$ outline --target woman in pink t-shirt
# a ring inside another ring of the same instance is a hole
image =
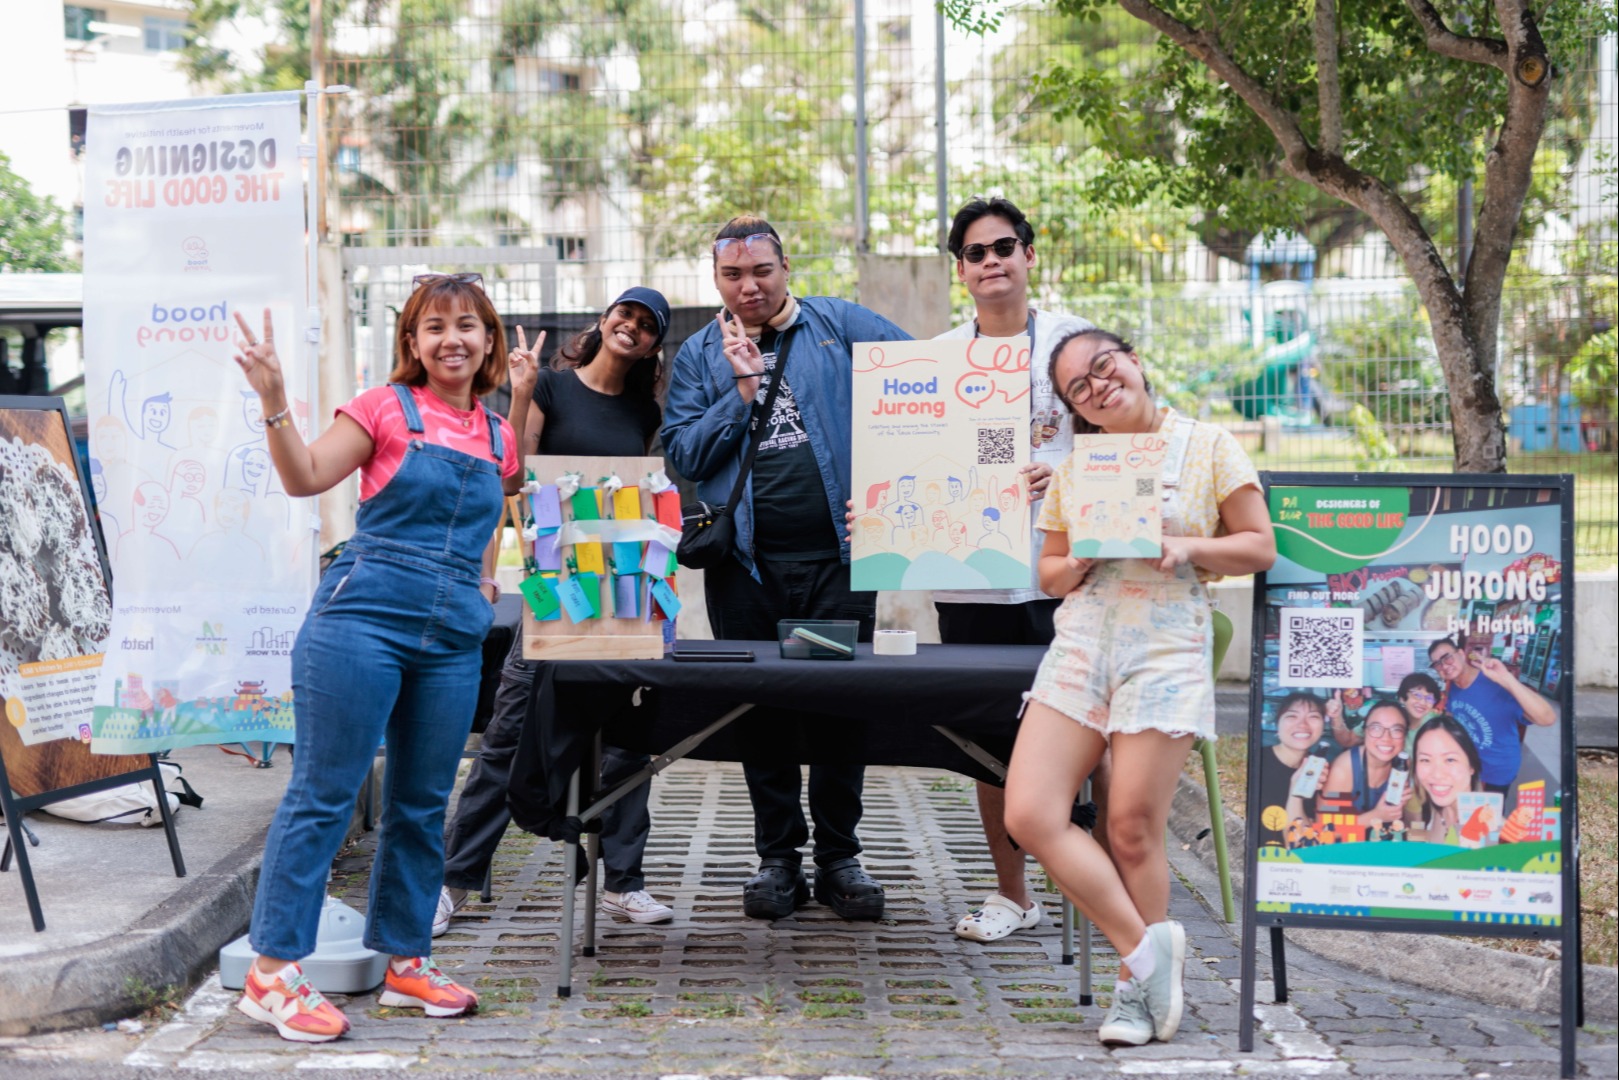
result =
[[[308,982],[296,961],[314,951],[327,873],[378,745],[386,746],[384,814],[371,883],[364,945],[390,956],[379,1005],[423,1009],[429,1016],[457,1016],[476,1009],[478,996],[447,978],[430,958],[430,935],[442,867],[442,823],[477,697],[482,644],[493,614],[479,588],[482,552],[498,521],[503,499],[521,486],[517,449],[538,367],[534,351],[506,348],[503,326],[475,274],[421,276],[397,321],[396,364],[388,386],[370,390],[339,410],[329,430],[307,446],[292,424],[268,310],[261,341],[238,313],[243,340],[237,360],[263,404],[270,455],[289,496],[315,496],[360,470],[363,491],[355,533],[321,580],[292,652],[296,739],[293,774],[267,836],[250,937],[257,955],[238,1008],[293,1041],[324,1042],[345,1034],[349,1021]],[[509,367],[514,407],[509,424],[476,400],[500,384]]]

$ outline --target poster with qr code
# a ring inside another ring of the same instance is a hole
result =
[[[1283,608],[1280,613],[1280,635],[1277,685],[1281,687],[1356,688],[1363,684],[1364,632],[1363,612],[1358,608]]]
[[[1562,477],[1346,477],[1318,474],[1262,474],[1278,554],[1274,566],[1256,577],[1250,708],[1250,874],[1258,916],[1307,916],[1367,927],[1556,937],[1568,923],[1571,805],[1567,784],[1574,776],[1569,643],[1572,639],[1572,483]]]
[[[1076,558],[1104,559],[1157,557],[1162,555],[1161,490],[1162,473],[1169,441],[1161,434],[1112,435],[1096,433],[1076,436],[1073,455],[1059,477],[1072,554]]]
[[[852,371],[852,476],[851,577],[854,590],[1028,589],[1034,585],[1032,516],[1021,470],[1031,461],[1029,339],[1022,336],[1008,339],[965,338],[855,344]]]

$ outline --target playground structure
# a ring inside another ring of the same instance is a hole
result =
[[[1249,270],[1249,307],[1245,314],[1257,371],[1230,384],[1229,393],[1233,407],[1248,421],[1274,416],[1285,426],[1300,427],[1325,422],[1346,408],[1321,382],[1316,353],[1317,343],[1309,321],[1309,298],[1313,287],[1316,250],[1309,240],[1294,232],[1267,241],[1257,236],[1248,245],[1245,260]],[[1261,283],[1262,266],[1295,266],[1297,277]]]

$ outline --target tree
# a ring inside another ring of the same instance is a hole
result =
[[[78,265],[65,252],[70,236],[64,213],[51,198],[36,195],[26,180],[10,169],[10,158],[0,151],[0,272],[40,271],[61,272],[76,270]]]
[[[1078,118],[1096,131],[1118,165],[1093,195],[1122,208],[1159,194],[1239,228],[1274,230],[1295,227],[1312,199],[1324,194],[1363,213],[1383,232],[1406,268],[1426,309],[1450,398],[1456,468],[1493,473],[1505,470],[1505,435],[1494,376],[1502,291],[1555,85],[1554,58],[1569,56],[1615,26],[1613,2],[1553,5],[1536,14],[1525,0],[1458,0],[1443,16],[1430,0],[1315,0],[1307,19],[1295,5],[1239,0],[1119,0],[1118,6],[1160,35],[1151,63],[1123,73],[1072,65],[1054,67],[1041,81],[1062,116]],[[1477,172],[1480,146],[1485,148],[1471,259],[1464,266],[1435,240],[1444,223],[1423,219],[1423,181],[1437,174],[1461,181]],[[945,0],[947,13],[961,26],[993,22],[995,0]],[[1100,20],[1106,0],[1055,0],[1057,10],[1073,18]],[[1167,107],[1184,139],[1166,155],[1160,128],[1142,118]]]

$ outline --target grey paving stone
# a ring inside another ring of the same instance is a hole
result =
[[[1460,1062],[1439,1060],[1413,1060],[1400,1063],[1396,1070],[1385,1063],[1372,1063],[1351,1062],[1351,1071],[1358,1076],[1383,1077],[1394,1075],[1401,1076],[1463,1076],[1470,1075],[1470,1070]]]
[[[1444,1047],[1427,1046],[1345,1045],[1338,1048],[1341,1055],[1346,1059],[1360,1061],[1378,1061],[1391,1062],[1405,1060],[1442,1060],[1452,1056]]]
[[[1358,1016],[1402,1017],[1405,1013],[1401,1006],[1383,994],[1347,991],[1341,995],[1342,999],[1354,1012]]]

